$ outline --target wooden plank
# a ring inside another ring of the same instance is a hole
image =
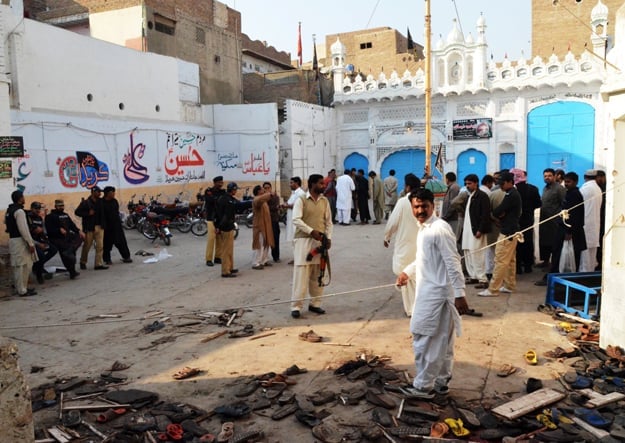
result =
[[[518,418],[532,411],[540,408],[549,404],[554,403],[566,397],[566,394],[549,388],[543,388],[519,398],[499,406],[490,411],[494,413],[511,420]]]
[[[572,420],[579,426],[590,433],[598,439],[600,439],[606,437],[610,435],[609,432],[594,427],[577,417],[573,417]]]
[[[57,442],[62,443],[67,443],[71,441],[72,437],[59,429],[55,427],[54,427],[46,429],[49,433]]]
[[[98,410],[106,410],[112,408],[113,406],[117,408],[129,408],[133,405],[127,404],[111,404],[108,403],[104,404],[83,405],[69,406],[65,406],[62,411],[79,410],[83,410],[88,411],[93,410],[97,411]]]
[[[617,392],[613,392],[605,395],[599,393],[591,389],[584,389],[579,391],[582,394],[590,398],[589,399],[584,406],[591,408],[598,408],[607,404],[616,402],[625,399],[625,395],[621,393]]]
[[[217,338],[227,334],[228,332],[227,330],[223,330],[212,334],[204,338],[199,342],[204,343],[205,343],[213,340]]]

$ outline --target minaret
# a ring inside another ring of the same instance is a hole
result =
[[[340,41],[338,37],[335,43],[331,45],[332,69],[333,75],[334,93],[341,93],[342,91],[345,66],[345,58],[346,50],[344,45]]]
[[[608,37],[607,33],[608,17],[608,7],[599,0],[598,2],[592,10],[591,15],[591,25],[593,32],[591,35],[591,40],[594,53],[601,57],[605,57],[608,49]]]
[[[477,87],[484,87],[485,83],[485,77],[487,69],[487,50],[488,46],[486,41],[485,32],[487,27],[484,16],[480,15],[477,22],[477,43],[473,59],[474,66],[473,67],[473,84]]]

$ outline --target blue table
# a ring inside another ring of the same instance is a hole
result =
[[[547,280],[548,284],[547,286],[546,303],[555,307],[560,308],[571,314],[587,319],[597,320],[599,315],[601,288],[601,272],[579,272],[577,273],[560,273],[548,274]]]

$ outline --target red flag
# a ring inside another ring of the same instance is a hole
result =
[[[302,52],[302,48],[301,29],[301,22],[299,22],[298,27],[298,35],[297,50],[297,54],[299,62],[299,66],[301,67],[303,63]]]

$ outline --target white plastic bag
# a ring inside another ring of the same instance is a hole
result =
[[[559,269],[560,273],[565,273],[576,272],[575,254],[572,240],[565,240],[562,247],[559,264]]]

